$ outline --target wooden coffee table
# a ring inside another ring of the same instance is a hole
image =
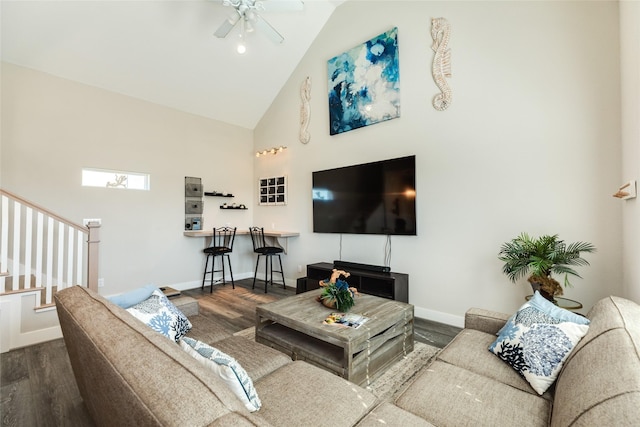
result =
[[[318,289],[270,303],[259,305],[256,309],[256,341],[269,346],[289,355],[294,360],[303,360],[334,373],[359,385],[368,385],[393,363],[413,350],[414,344],[414,305],[363,294],[356,298],[356,304],[349,312],[369,317],[367,321],[358,328],[323,324],[323,320],[335,311],[324,306],[316,300],[322,289]]]

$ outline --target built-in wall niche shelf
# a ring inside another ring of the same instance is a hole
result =
[[[194,230],[196,231],[201,229],[203,212],[203,202],[202,198],[203,192],[203,187],[201,182],[201,178],[195,177],[185,177],[185,224],[184,226],[185,230]]]
[[[205,196],[222,197],[234,197],[233,194],[224,193],[220,192],[215,192],[205,192],[204,194]]]
[[[276,176],[278,177],[262,178],[259,179],[259,187],[258,191],[259,197],[259,205],[287,205],[287,176]]]

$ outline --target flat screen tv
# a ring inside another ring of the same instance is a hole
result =
[[[317,233],[338,233],[400,235],[417,235],[416,218],[415,156],[398,158],[314,172],[312,176],[313,220],[313,231]]]

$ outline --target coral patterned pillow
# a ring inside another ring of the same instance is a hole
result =
[[[557,316],[555,310],[559,308],[553,306],[554,310],[526,303],[518,311],[507,323],[489,349],[523,376],[538,394],[543,394],[553,383],[557,377],[565,361],[575,346],[588,331],[588,324],[581,324],[566,320],[569,316]]]
[[[177,341],[191,329],[192,325],[186,316],[172,303],[168,299],[159,289],[156,289],[149,298],[141,302],[126,309],[130,313],[135,317],[156,331],[175,341]]]

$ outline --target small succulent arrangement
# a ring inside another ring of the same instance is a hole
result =
[[[345,313],[355,305],[355,297],[358,293],[356,288],[350,287],[346,281],[340,278],[342,276],[346,279],[351,274],[342,270],[333,269],[331,277],[320,281],[320,285],[322,289],[321,295],[318,297],[320,302],[327,307],[336,309]]]
[[[552,273],[564,275],[564,287],[571,287],[568,276],[581,277],[572,266],[586,266],[590,263],[580,255],[582,253],[591,253],[597,250],[591,243],[579,242],[567,244],[556,235],[544,235],[538,238],[533,238],[526,233],[522,233],[511,241],[503,244],[499,253],[499,259],[504,262],[503,271],[514,283],[520,278],[530,273],[528,279],[534,291],[538,289],[544,297],[553,301],[555,296],[564,294],[559,282],[552,277]]]

